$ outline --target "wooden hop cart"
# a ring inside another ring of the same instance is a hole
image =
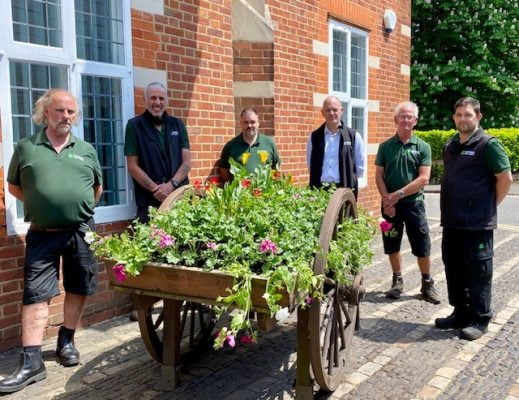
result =
[[[208,271],[198,268],[148,262],[138,277],[129,277],[123,282],[118,282],[110,271],[115,262],[106,260],[112,286],[116,289],[130,294],[138,315],[139,328],[146,348],[150,355],[162,365],[162,382],[164,387],[177,387],[181,363],[187,363],[193,359],[194,353],[202,349],[211,337],[215,323],[211,305],[215,305],[218,297],[227,295],[226,289],[232,287],[233,279],[230,275],[217,271]],[[342,286],[326,275],[322,289],[322,299],[316,299],[305,309],[297,308],[297,338],[296,399],[312,399],[314,382],[324,391],[334,391],[341,382],[346,372],[354,331],[358,327],[359,303],[364,294],[361,274],[353,276],[352,286]],[[339,188],[333,194],[326,209],[320,231],[319,242],[323,251],[315,256],[313,267],[314,274],[326,274],[326,257],[330,243],[336,237],[338,225],[346,218],[357,218],[355,198],[350,190]],[[269,330],[275,324],[263,296],[267,281],[259,276],[253,279],[252,301],[254,310],[258,313],[258,329]],[[161,205],[160,210],[166,210],[178,199],[183,196],[188,187],[184,186],[170,195]],[[285,292],[280,305],[293,310],[292,296]],[[164,302],[162,312],[154,311],[153,305],[160,301]]]

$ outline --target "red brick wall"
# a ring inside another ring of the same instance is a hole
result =
[[[238,41],[233,43],[233,78],[235,82],[274,81],[274,74],[273,43],[259,42]],[[238,133],[241,129],[239,122],[241,111],[245,108],[252,107],[258,112],[260,121],[260,131],[265,134],[270,135],[274,135],[274,99],[271,97],[239,97],[235,94],[234,98],[235,106],[235,128]]]

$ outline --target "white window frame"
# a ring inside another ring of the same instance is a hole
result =
[[[75,31],[75,12],[74,1],[62,0],[61,4],[62,22],[63,48],[58,48],[22,42],[15,42],[13,38],[13,24],[11,12],[0,13],[0,72],[0,107],[2,139],[2,147],[1,154],[3,158],[5,202],[7,231],[8,235],[27,233],[29,224],[17,217],[16,204],[16,198],[8,192],[7,174],[9,165],[14,149],[13,143],[11,99],[9,64],[10,60],[31,63],[52,64],[68,68],[68,88],[78,99],[81,110],[82,98],[81,76],[84,74],[121,79],[122,97],[122,117],[124,122],[134,116],[134,96],[131,36],[131,11],[130,0],[122,0],[125,42],[124,47],[125,60],[123,65],[113,64],[77,59],[75,34],[69,34]],[[135,206],[132,181],[126,168],[126,183],[127,195],[125,204],[100,207],[96,207],[94,216],[97,223],[104,223],[130,219],[135,216]],[[73,134],[80,138],[84,137],[82,120],[79,120],[73,130]],[[12,7],[4,7],[6,11]]]
[[[369,43],[369,37],[368,32],[331,19],[329,21],[329,50],[328,93],[339,98],[341,102],[345,105],[343,116],[343,122],[350,127],[352,126],[352,108],[364,108],[363,131],[364,171],[364,176],[358,180],[359,187],[363,187],[367,186],[368,167],[367,147],[368,139],[368,96],[369,92],[368,87],[369,75],[368,77]],[[351,34],[363,37],[366,42],[364,66],[364,71],[366,80],[365,85],[365,99],[351,98]],[[335,91],[333,87],[333,33],[336,29],[345,33],[347,42],[346,67],[348,72],[346,76],[346,80],[347,92]]]

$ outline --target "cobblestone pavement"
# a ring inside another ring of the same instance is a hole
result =
[[[519,400],[519,261],[519,228],[498,229],[495,234],[495,269],[493,295],[493,307],[496,315],[487,334],[475,342],[461,341],[453,331],[440,331],[433,327],[434,318],[448,315],[451,310],[447,303],[445,282],[440,252],[441,231],[437,221],[431,220],[432,246],[432,272],[442,298],[440,306],[419,300],[420,274],[406,241],[403,250],[405,293],[399,301],[390,301],[383,295],[390,283],[391,275],[386,257],[382,253],[380,237],[374,244],[375,261],[364,273],[367,293],[361,307],[361,328],[354,339],[350,364],[345,380],[333,394],[317,393],[316,399],[424,399]],[[202,400],[294,399],[296,315],[259,337],[259,344],[251,346],[241,345],[232,350],[206,351],[187,371],[182,373],[180,387],[166,392],[160,383],[161,366],[149,356],[142,343],[136,322],[131,322],[125,317],[116,318],[78,332],[75,342],[81,352],[82,364],[72,368],[64,368],[58,365],[54,356],[55,339],[44,344],[44,357],[48,372],[48,379],[31,385],[17,393],[3,396],[6,400],[31,399],[177,399]],[[7,375],[17,366],[19,349],[0,354],[0,375]]]

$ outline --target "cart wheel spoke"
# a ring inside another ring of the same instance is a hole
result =
[[[214,314],[212,307],[190,302],[184,302],[179,315],[180,331],[183,338],[181,345],[181,357],[186,360],[190,358],[186,355],[194,353],[206,346],[211,338],[211,333],[215,325]],[[148,351],[153,358],[162,364],[163,350],[163,339],[162,335],[163,325],[163,313],[161,308],[159,298],[156,298],[157,303],[138,309],[139,321],[139,325],[141,332],[141,336]]]
[[[325,276],[325,281],[323,285],[323,297],[315,301],[310,308],[309,327],[310,351],[313,374],[320,388],[325,391],[332,391],[336,389],[346,372],[348,356],[351,350],[353,335],[357,318],[358,306],[352,303],[351,298],[348,294],[352,292],[350,287],[340,287],[333,276]],[[333,194],[323,219],[319,240],[324,255],[317,255],[314,264],[314,274],[326,274],[326,255],[329,250],[329,244],[337,235],[338,226],[346,218],[357,218],[355,199],[350,190],[340,188],[336,190]]]

